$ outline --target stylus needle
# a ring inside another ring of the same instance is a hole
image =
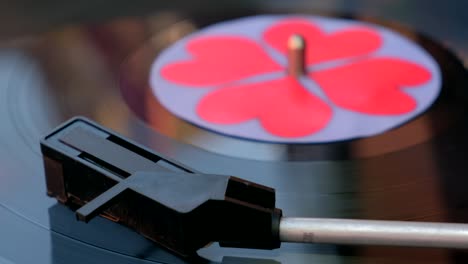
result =
[[[354,220],[346,219],[310,218],[301,218],[283,217],[280,222],[280,241],[285,242],[316,243],[325,243],[351,245],[374,245],[397,246],[431,247],[448,248],[457,248],[464,249],[468,248],[468,224],[419,222],[407,221]]]

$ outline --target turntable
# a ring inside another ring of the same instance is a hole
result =
[[[358,6],[333,4],[319,12],[307,4],[294,2],[286,7],[273,2],[234,6],[227,9],[200,8],[145,11],[134,17],[117,17],[100,22],[80,21],[70,25],[57,25],[37,33],[7,39],[0,44],[0,94],[2,122],[0,130],[0,263],[381,263],[466,263],[467,255],[464,250],[392,246],[282,243],[281,248],[270,250],[222,247],[216,242],[197,250],[197,258],[187,258],[174,253],[122,224],[115,215],[103,213],[87,223],[76,221],[75,212],[48,196],[40,141],[66,120],[78,116],[89,118],[117,135],[112,140],[126,139],[198,173],[234,176],[241,180],[275,188],[277,205],[285,216],[423,222],[468,223],[465,156],[468,149],[466,138],[466,108],[468,77],[463,61],[466,53],[463,26],[468,21],[449,15],[447,20],[435,21],[411,6],[403,13],[404,3],[380,3],[378,14],[370,3],[355,11]],[[445,4],[440,10],[457,9],[455,4]],[[439,31],[436,27],[447,28],[446,22],[454,32]],[[415,16],[413,20],[404,17],[406,11]]]

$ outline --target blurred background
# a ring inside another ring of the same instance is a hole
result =
[[[441,40],[459,53],[466,60],[467,56],[468,36],[467,30],[468,20],[467,12],[468,8],[468,1],[408,0],[340,0],[318,1],[295,0],[285,1],[279,0],[261,1],[257,0],[223,1],[208,0],[200,1],[188,1],[174,0],[170,1],[154,0],[135,0],[131,1],[119,0],[86,0],[78,1],[48,0],[40,1],[18,0],[0,1],[0,39],[10,38],[16,36],[41,32],[67,24],[85,22],[97,22],[123,16],[139,16],[167,9],[188,10],[193,11],[199,8],[203,11],[210,10],[218,13],[224,10],[262,4],[285,9],[297,9],[303,7],[323,12],[354,13],[389,20],[397,21],[402,24],[407,25]]]

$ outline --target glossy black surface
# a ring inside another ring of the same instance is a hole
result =
[[[102,218],[95,219],[88,224],[77,222],[72,211],[56,203],[54,199],[47,197],[38,140],[60,123],[75,115],[84,115],[143,144],[202,172],[233,175],[276,188],[277,192],[277,206],[288,216],[319,217],[343,217],[372,219],[468,222],[468,206],[466,157],[468,150],[465,110],[467,79],[463,66],[448,53],[432,42],[413,34],[407,35],[423,45],[436,57],[445,71],[443,95],[428,113],[396,130],[373,138],[348,142],[338,147],[323,145],[317,153],[306,147],[294,148],[233,139],[203,131],[176,120],[161,109],[136,100],[144,100],[144,94],[138,93],[148,65],[160,49],[196,28],[225,18],[256,13],[258,8],[211,12],[159,11],[153,5],[139,14],[133,6],[131,13],[139,16],[85,24],[80,22],[103,20],[126,13],[124,8],[103,8],[87,15],[66,17],[67,11],[47,13],[48,5],[41,12],[30,11],[41,18],[20,19],[11,14],[2,26],[3,40],[0,44],[0,203],[0,263],[181,263],[185,262],[124,227]],[[436,249],[419,249],[384,247],[347,247],[328,245],[285,244],[281,249],[270,251],[222,248],[215,244],[199,251],[200,258],[191,262],[243,263],[467,263],[467,252]],[[370,1],[338,2],[328,4],[284,3],[272,1],[270,8],[279,7],[305,12],[304,6],[337,12],[356,11],[367,16],[378,16],[408,24],[444,42],[463,58],[468,41],[466,32],[467,18],[460,14],[464,4],[436,2],[422,5],[401,1],[383,1],[378,4]],[[127,102],[141,107],[129,109]],[[76,23],[72,26],[61,25],[70,22]],[[148,114],[144,119],[139,111]],[[133,92],[139,96],[127,96]]]

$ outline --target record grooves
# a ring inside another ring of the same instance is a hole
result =
[[[440,68],[441,88],[436,100],[426,109],[390,129],[372,136],[361,136],[326,142],[277,142],[233,136],[184,119],[175,114],[155,96],[149,83],[151,67],[156,60],[173,45],[198,34],[216,23],[273,13],[269,11],[250,10],[234,14],[183,14],[176,12],[157,13],[145,18],[127,18],[96,25],[76,25],[40,35],[37,39],[0,53],[0,106],[3,123],[0,130],[0,235],[0,259],[0,263],[104,263],[322,263],[463,263],[467,258],[466,252],[438,249],[379,247],[349,247],[330,245],[306,245],[286,243],[279,249],[272,251],[224,248],[214,244],[199,251],[200,259],[188,260],[174,255],[125,227],[102,218],[97,218],[87,224],[75,221],[74,213],[47,196],[38,140],[59,124],[73,116],[83,115],[137,142],[204,173],[226,174],[275,188],[277,193],[277,205],[288,216],[456,222],[468,222],[465,155],[468,150],[465,120],[468,80],[466,69],[453,54],[437,42],[403,27],[358,16],[345,17],[389,28],[429,54]],[[301,11],[302,16],[312,16]]]

